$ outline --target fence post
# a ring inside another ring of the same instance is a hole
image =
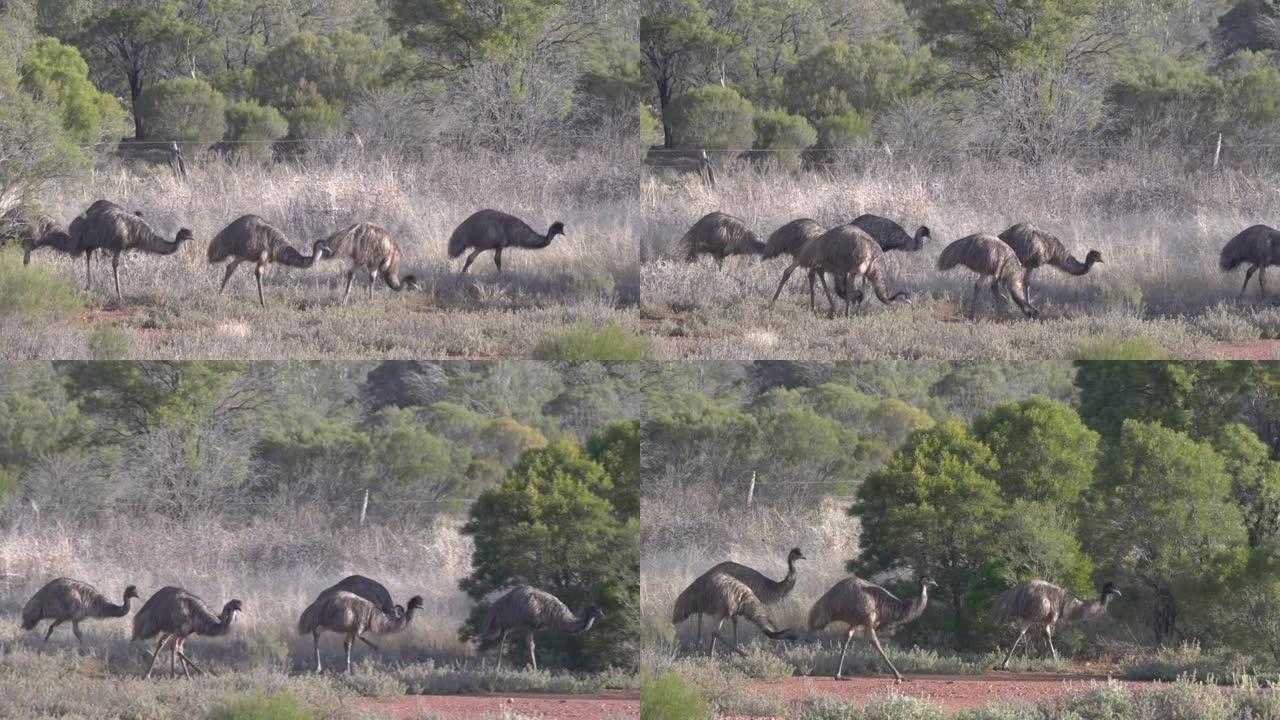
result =
[[[366,488],[363,495],[363,500],[360,512],[359,521],[359,527],[364,528],[369,500],[369,490]]]
[[[757,476],[756,472],[753,470],[751,474],[746,502],[746,506],[749,510],[753,502],[754,492]]]
[[[1217,136],[1215,151],[1213,161],[1213,168],[1216,170],[1219,166],[1220,156],[1222,148],[1223,135],[1220,131]]]

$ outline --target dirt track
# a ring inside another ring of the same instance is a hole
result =
[[[1009,673],[993,672],[982,675],[907,675],[907,682],[895,684],[891,675],[863,677],[840,681],[827,677],[793,677],[778,683],[757,683],[751,686],[755,690],[791,700],[802,700],[813,695],[822,695],[859,703],[863,703],[895,693],[912,696],[942,705],[950,713],[999,701],[1033,701],[1088,688],[1091,684],[1107,682],[1106,675],[1069,675],[1045,673]],[[1151,682],[1119,681],[1131,687],[1151,686]]]
[[[568,695],[541,693],[510,693],[487,695],[410,695],[384,700],[368,700],[364,707],[383,713],[393,720],[406,720],[422,716],[427,713],[437,713],[452,720],[480,720],[499,717],[504,710],[527,717],[552,720],[621,720],[639,717],[639,692],[606,691],[595,695]]]

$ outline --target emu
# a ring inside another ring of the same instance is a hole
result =
[[[147,668],[144,678],[149,679],[160,651],[166,642],[170,642],[171,678],[176,676],[176,657],[181,659],[185,676],[190,679],[189,667],[201,674],[206,674],[186,656],[183,649],[186,638],[191,635],[220,636],[228,634],[236,617],[243,612],[243,603],[238,599],[231,600],[224,605],[220,614],[214,615],[204,601],[181,588],[169,586],[164,588],[152,595],[134,617],[132,640],[146,640],[159,635],[159,640]]]
[[[1250,265],[1241,288],[1238,298],[1243,298],[1251,278],[1257,271],[1260,296],[1265,300],[1267,296],[1265,285],[1265,270],[1267,266],[1275,264],[1280,260],[1280,231],[1265,225],[1254,225],[1241,232],[1226,243],[1220,254],[1219,264],[1222,272],[1230,272],[1240,265],[1246,263]]]
[[[1031,295],[1030,279],[1034,270],[1042,266],[1049,265],[1075,276],[1082,276],[1088,273],[1095,264],[1102,263],[1101,253],[1097,250],[1089,250],[1083,263],[1076,259],[1066,248],[1058,238],[1030,224],[1018,223],[1005,230],[997,237],[1012,248],[1024,268],[1023,283],[1029,300]]]
[[[350,259],[352,264],[348,272],[343,304],[347,302],[357,270],[362,268],[369,273],[369,297],[372,298],[376,279],[380,273],[388,287],[397,292],[404,288],[421,289],[414,275],[401,277],[399,268],[401,253],[395,241],[385,229],[372,223],[363,222],[352,225],[329,236],[325,242],[333,258],[344,257]]]
[[[389,617],[395,617],[396,611],[390,593],[384,585],[364,576],[358,575],[349,575],[321,593],[344,591],[357,595],[371,602]]]
[[[534,635],[536,631],[549,630],[562,633],[577,634],[587,632],[596,621],[604,617],[602,609],[594,605],[590,606],[579,616],[575,616],[564,603],[550,593],[525,585],[519,585],[492,603],[486,612],[482,625],[482,637],[487,640],[499,637],[498,664],[500,669],[508,633],[521,631],[525,632],[530,664],[533,670],[537,670]]]
[[[459,275],[465,274],[478,255],[487,250],[494,250],[494,260],[498,274],[502,272],[502,251],[508,247],[539,249],[548,247],[556,236],[565,236],[565,225],[559,221],[552,223],[546,235],[540,235],[523,221],[509,214],[491,209],[485,209],[476,212],[461,223],[453,232],[448,243],[448,254],[451,259],[455,259],[468,249],[472,249]]]
[[[796,561],[806,559],[800,548],[794,548],[789,551],[786,559],[788,571],[781,581],[774,581],[753,568],[733,561],[726,561],[719,563],[706,572],[704,576],[720,573],[728,574],[748,586],[763,605],[771,605],[781,601],[793,590],[797,578]],[[702,632],[702,614],[698,613],[697,645],[700,645]],[[737,616],[731,618],[735,646],[738,642],[737,623]],[[699,577],[692,585],[696,585],[703,578]]]
[[[816,221],[809,218],[799,218],[791,221],[780,227],[771,234],[767,240],[762,255],[762,259],[770,259],[785,254],[793,257],[797,256],[805,244],[823,234],[827,230]]]
[[[997,304],[1002,302],[1001,288],[1005,290],[1027,317],[1037,317],[1040,313],[1027,298],[1021,264],[1012,248],[996,237],[984,234],[975,234],[955,241],[946,247],[939,256],[938,269],[945,272],[958,265],[962,265],[979,275],[975,283],[970,318],[975,320],[978,295],[982,284],[991,277],[991,290]]]
[[[793,273],[799,266],[809,269],[811,312],[815,303],[813,283],[815,279],[821,284],[829,302],[829,319],[835,316],[835,303],[824,279],[824,273],[829,272],[836,276],[839,290],[839,278],[845,277],[845,315],[849,315],[851,303],[861,303],[864,294],[853,289],[855,282],[860,278],[868,279],[878,299],[886,305],[898,302],[910,303],[910,293],[902,290],[890,296],[887,286],[887,270],[883,254],[878,244],[862,230],[851,225],[845,225],[830,230],[807,243],[791,265],[785,270],[769,306],[771,309]]]
[[[924,245],[924,240],[932,240],[931,231],[927,226],[921,225],[917,230],[914,236],[908,233],[902,226],[890,219],[871,214],[863,214],[854,219],[851,224],[864,231],[878,243],[883,251],[887,252],[896,250],[908,252],[916,252],[922,249]]]
[[[678,244],[683,249],[685,260],[693,263],[702,254],[711,255],[715,260],[717,268],[721,268],[726,257],[733,255],[764,255],[767,247],[741,219],[721,212],[712,212],[702,217],[683,235]]]
[[[768,638],[790,640],[796,637],[790,629],[778,629],[765,612],[764,604],[746,583],[727,573],[709,571],[693,581],[676,599],[672,613],[672,624],[678,625],[692,615],[698,614],[699,630],[697,645],[701,643],[701,616],[705,614],[715,619],[715,625],[711,632],[710,655],[714,655],[716,640],[722,642],[740,655],[746,655],[736,644],[736,622],[738,617],[743,617],[757,626]],[[731,643],[720,634],[724,621],[733,619],[735,627],[735,640]]]
[[[901,600],[882,587],[856,577],[850,576],[840,581],[825,593],[812,607],[809,614],[808,625],[811,632],[819,632],[832,622],[842,622],[848,625],[835,680],[844,680],[843,666],[848,648],[855,633],[860,629],[866,629],[873,645],[895,676],[895,682],[902,682],[903,678],[884,652],[876,632],[877,628],[886,629],[915,620],[923,613],[927,605],[929,588],[938,585],[928,577],[921,579],[919,595],[909,601]]]
[[[70,226],[70,233],[75,244],[86,253],[86,261],[88,265],[88,254],[97,248],[112,255],[112,272],[117,299],[122,299],[118,269],[121,256],[124,252],[134,249],[153,254],[166,255],[175,253],[183,243],[193,239],[192,232],[186,228],[179,229],[172,243],[155,232],[139,213],[131,213],[106,200],[98,200],[83,214],[74,219]],[[92,279],[87,277],[87,288]]]
[[[131,584],[124,589],[122,604],[114,604],[104,594],[88,583],[65,577],[59,577],[47,583],[30,598],[22,609],[22,630],[33,630],[40,621],[47,619],[52,620],[44,636],[44,641],[47,645],[54,628],[69,620],[78,643],[84,644],[79,623],[87,619],[116,618],[124,617],[129,613],[131,601],[139,597],[136,587]]]
[[[208,262],[214,264],[230,259],[219,288],[219,295],[223,292],[229,279],[242,262],[253,262],[258,295],[261,307],[265,308],[262,279],[271,263],[306,269],[311,267],[316,260],[332,254],[332,250],[324,239],[315,241],[311,256],[303,256],[290,245],[282,232],[258,216],[250,214],[238,218],[221,231],[210,241],[207,251]]]
[[[421,596],[412,596],[407,606],[393,616],[389,616],[374,602],[354,593],[341,590],[325,590],[301,614],[297,628],[300,635],[312,634],[317,674],[323,671],[320,655],[319,641],[322,631],[327,630],[344,635],[343,643],[346,660],[346,672],[351,673],[351,651],[354,641],[357,637],[376,650],[377,646],[362,635],[367,632],[386,634],[398,632],[408,626],[415,612],[423,608],[425,602]]]
[[[23,251],[23,266],[28,265],[33,251],[40,247],[47,247],[72,256],[78,255],[84,251],[63,226],[51,217],[29,206],[15,206],[0,217],[0,244],[11,239],[18,241]]]
[[[1059,657],[1052,643],[1052,628],[1059,622],[1074,623],[1090,619],[1104,613],[1111,598],[1121,596],[1120,592],[1110,580],[1104,584],[1097,599],[1086,601],[1081,600],[1061,587],[1041,580],[1029,580],[1018,583],[995,598],[991,610],[991,618],[997,622],[1014,622],[1020,625],[1020,633],[1010,648],[1000,667],[1006,670],[1012,654],[1031,628],[1042,626],[1055,663]]]

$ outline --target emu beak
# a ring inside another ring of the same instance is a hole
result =
[[[1120,597],[1122,596],[1122,593],[1117,589],[1112,588],[1114,589],[1112,591],[1115,596]]]

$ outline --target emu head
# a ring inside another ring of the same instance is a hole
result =
[[[928,576],[924,576],[920,581],[923,588],[938,588],[938,583]]]
[[[180,228],[175,239],[175,244],[179,244],[193,239],[193,235],[192,231],[186,228]]]
[[[600,620],[604,618],[605,614],[602,609],[596,605],[592,605],[587,608],[584,614],[585,617],[595,620]]]
[[[548,240],[555,238],[557,236],[565,236],[565,227],[563,223],[559,221],[555,221],[551,226],[547,234]]]
[[[243,604],[241,600],[237,599],[233,599],[225,604],[221,614],[222,620],[228,624],[235,620],[237,616],[243,613]]]
[[[1104,604],[1110,596],[1119,597],[1122,595],[1113,582],[1109,581],[1104,584],[1104,585],[1100,593],[1100,599]]]
[[[916,245],[916,249],[920,249],[923,245],[924,241],[928,240],[932,240],[931,230],[927,226],[921,225],[918,229],[915,236]]]
[[[1097,250],[1090,250],[1086,256],[1086,265],[1091,265],[1095,263],[1103,263],[1102,254]]]
[[[807,559],[799,547],[797,547],[790,550],[787,557],[788,564],[797,560],[803,560]]]
[[[126,601],[130,599],[141,599],[135,585],[130,585],[126,587],[124,594],[124,598]]]
[[[331,257],[335,254],[332,248],[328,243],[327,239],[319,239],[314,242],[313,247],[313,255],[318,257],[321,259]]]
[[[405,287],[415,290],[420,290],[424,289],[422,285],[414,275],[407,275],[400,280]]]

